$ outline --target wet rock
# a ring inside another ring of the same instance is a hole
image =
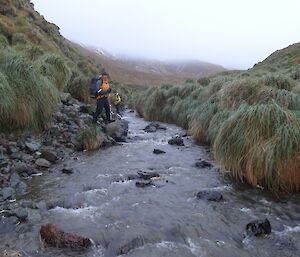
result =
[[[52,163],[55,163],[58,159],[58,157],[54,152],[47,148],[43,148],[42,150],[41,148],[41,157],[48,161]]]
[[[61,248],[70,248],[76,250],[82,250],[88,248],[92,246],[92,242],[89,238],[85,238],[80,236],[62,231],[57,225],[52,224],[48,224],[46,225],[41,227],[40,234],[43,241],[47,244],[54,247]]]
[[[178,136],[177,136],[173,138],[168,141],[168,144],[172,145],[183,146],[184,146],[184,143],[182,137]]]
[[[19,220],[19,221],[23,222],[26,221],[26,220],[28,216],[28,211],[24,208],[20,208],[22,207],[18,208],[10,212],[11,217],[12,216],[16,216]]]
[[[246,225],[246,231],[248,236],[258,236],[270,234],[272,229],[271,228],[271,224],[268,219],[264,219],[266,220],[258,220],[251,222]]]
[[[132,110],[129,110],[129,113],[134,113],[136,111]]]
[[[7,200],[13,198],[14,198],[15,192],[16,191],[12,188],[10,187],[6,187],[1,190],[3,191],[0,191],[2,195],[3,200]]]
[[[25,142],[25,145],[26,149],[32,153],[36,152],[37,151],[41,148],[41,143],[39,141],[35,141],[33,140],[31,141]]]
[[[107,135],[111,137],[117,142],[126,142],[126,138],[128,133],[128,121],[122,120],[117,120],[117,121],[110,123],[105,126],[105,131]]]
[[[153,186],[154,185],[152,181],[143,182],[139,181],[136,182],[136,187],[143,188],[150,186]]]
[[[20,150],[16,147],[12,145],[8,145],[10,146],[7,146],[6,151],[9,156],[14,155],[12,154],[17,154],[19,151]]]
[[[210,168],[214,166],[211,164],[211,163],[204,160],[202,160],[197,162],[196,162],[195,166],[198,168]]]
[[[9,186],[12,187],[16,187],[20,182],[20,178],[18,174],[14,172],[14,173],[11,174],[9,182]]]
[[[63,168],[62,171],[62,173],[69,175],[73,174],[74,172],[75,171],[71,168]]]
[[[137,173],[140,179],[149,180],[156,177],[160,177],[160,174],[156,172],[150,172],[138,171]]]
[[[162,150],[158,149],[154,149],[153,152],[155,154],[165,154],[166,152]]]
[[[26,172],[30,169],[29,168],[27,164],[22,162],[19,162],[17,163],[13,166],[11,171],[19,174],[26,173],[28,173]]]
[[[142,237],[137,237],[128,242],[121,245],[117,250],[117,256],[126,254],[135,249],[141,247],[147,243],[145,239]]]
[[[154,133],[158,130],[166,130],[167,128],[163,126],[156,122],[153,122],[151,123],[144,128],[144,131],[148,133]]]
[[[51,163],[45,159],[41,158],[37,159],[35,163],[38,167],[43,168],[49,168],[51,165]]]
[[[17,184],[16,191],[17,195],[22,196],[26,194],[27,192],[27,187],[26,183],[25,183],[21,181],[18,185]]]
[[[208,201],[211,201],[218,202],[223,200],[223,196],[220,192],[208,190],[204,190],[197,193],[197,198],[200,199]]]

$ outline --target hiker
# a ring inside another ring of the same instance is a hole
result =
[[[115,94],[114,100],[114,104],[118,115],[119,114],[121,116],[120,110],[121,108],[121,104],[122,100],[118,92]]]
[[[112,119],[111,121],[110,112],[110,107],[108,99],[109,94],[111,91],[108,80],[109,78],[109,74],[103,71],[97,83],[97,91],[95,95],[95,96],[97,100],[97,105],[95,113],[93,118],[93,122],[96,123],[99,115],[102,113],[103,107],[105,110],[106,116],[108,124],[109,123],[114,121]]]

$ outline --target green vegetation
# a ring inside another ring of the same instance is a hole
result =
[[[35,11],[32,3],[28,0],[0,0],[0,90],[1,94],[0,111],[0,131],[10,132],[16,130],[28,128],[32,129],[43,129],[50,117],[58,102],[58,98],[59,92],[69,92],[75,98],[81,101],[90,102],[89,91],[90,79],[94,76],[99,74],[102,68],[100,63],[86,55],[85,52],[73,47],[71,43],[61,36],[59,29],[56,25],[48,22],[39,13]],[[131,87],[122,86],[117,84],[112,87],[120,91],[124,99],[130,101],[134,94],[124,95],[131,92]]]
[[[300,191],[300,86],[298,80],[300,58],[300,44],[296,44],[298,55],[292,55],[293,61],[285,57],[282,64],[277,57],[274,64],[268,60],[247,71],[229,71],[207,78],[202,78],[193,83],[189,81],[182,85],[167,85],[156,88],[151,88],[139,95],[135,103],[137,111],[147,120],[157,120],[174,123],[188,129],[196,141],[202,144],[210,144],[217,162],[223,171],[254,186],[260,185],[275,191]],[[283,54],[279,51],[276,56]],[[286,48],[283,52],[290,52]]]
[[[79,136],[80,141],[84,149],[90,151],[99,149],[102,146],[103,142],[103,138],[97,130],[97,129],[96,125],[91,125],[89,128],[82,130]]]

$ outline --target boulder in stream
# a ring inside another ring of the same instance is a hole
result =
[[[210,168],[214,166],[209,162],[204,160],[199,160],[201,161],[196,162],[195,166],[198,168]]]
[[[54,152],[47,148],[42,148],[41,151],[41,157],[52,163],[54,163],[58,160],[58,156]]]
[[[172,145],[183,146],[184,146],[184,144],[183,140],[181,136],[178,136],[174,137],[168,141],[168,144]]]
[[[151,186],[155,186],[154,185],[152,181],[141,182],[143,181],[137,181],[136,183],[136,187],[143,188]]]
[[[158,155],[161,154],[165,154],[166,152],[162,150],[158,149],[154,149],[153,152],[153,153]]]
[[[203,190],[197,193],[197,198],[200,199],[204,200],[209,201],[219,202],[223,200],[223,196],[220,192],[209,190]]]
[[[108,136],[112,137],[116,142],[126,142],[126,138],[128,133],[128,121],[124,120],[117,120],[117,121],[110,123],[105,126],[105,130]]]
[[[270,234],[272,229],[270,221],[267,219],[263,220],[258,220],[251,222],[246,225],[246,231],[248,236],[258,236]]]
[[[139,177],[140,178],[144,180],[149,180],[156,177],[160,177],[160,174],[156,172],[150,172],[138,171],[137,173]]]
[[[143,130],[148,133],[154,133],[158,130],[164,130],[168,129],[157,122],[151,122],[150,124],[146,126]]]
[[[60,229],[57,225],[52,224],[49,224],[42,226],[40,231],[41,239],[48,245],[53,247],[62,248],[70,248],[76,250],[83,250],[88,248],[92,246],[92,241],[88,238],[82,237],[75,234],[67,233]]]

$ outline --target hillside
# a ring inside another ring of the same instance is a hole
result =
[[[241,181],[245,181],[254,186],[264,187],[276,191],[300,191],[300,185],[300,93],[300,70],[299,61],[300,53],[299,48],[300,44],[295,44],[282,50],[277,51],[265,60],[247,71],[227,71],[210,77],[199,79],[197,83],[187,83],[180,85],[167,85],[146,91],[137,98],[136,107],[137,111],[147,120],[158,120],[176,124],[188,129],[194,138],[201,144],[207,144],[211,145],[214,156],[222,171]]]
[[[96,49],[91,47],[85,47],[71,42],[72,45],[79,51],[90,58],[102,64],[110,74],[113,79],[121,83],[135,85],[141,85],[145,86],[166,84],[171,83],[181,83],[188,79],[199,79],[200,77],[212,75],[225,70],[224,68],[218,65],[197,61],[192,61],[188,60],[184,61],[173,61],[165,62],[154,60],[127,58],[118,57],[111,55],[105,51]]]
[[[263,61],[259,63],[254,66],[255,69],[269,68],[270,71],[274,72],[279,71],[283,73],[288,73],[292,71],[297,66],[300,64],[300,43],[295,43],[283,49],[279,50],[278,50],[272,54]]]

